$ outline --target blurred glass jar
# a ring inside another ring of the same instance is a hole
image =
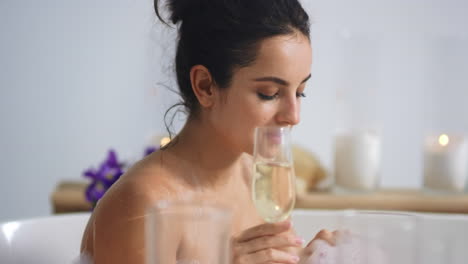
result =
[[[159,201],[154,207],[150,209],[146,217],[146,264],[189,264],[228,264],[230,260],[230,246],[231,214],[229,210],[209,202],[203,201],[193,201],[189,202],[179,201],[170,202],[166,201]]]

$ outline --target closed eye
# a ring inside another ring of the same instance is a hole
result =
[[[278,97],[278,93],[275,94],[270,96],[271,95],[267,95],[262,93],[257,93],[258,97],[262,100],[272,100],[277,98]]]
[[[300,98],[299,97],[305,98],[306,96],[306,94],[302,92],[298,93],[300,92],[296,93],[296,97]]]
[[[257,93],[258,97],[262,100],[272,100],[277,98],[278,97],[278,93],[277,93],[273,95],[272,96],[261,93]],[[306,96],[306,94],[302,92],[298,93],[296,93],[296,97],[299,98],[305,98]]]

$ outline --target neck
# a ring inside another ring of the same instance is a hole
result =
[[[233,149],[222,135],[216,132],[213,127],[209,125],[209,123],[199,119],[189,119],[184,127],[174,140],[175,144],[166,150],[174,153],[176,157],[180,158],[184,162],[191,167],[189,169],[196,175],[196,179],[199,184],[213,187],[227,184],[233,176],[239,178],[242,168],[242,159],[243,153]]]

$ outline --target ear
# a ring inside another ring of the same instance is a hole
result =
[[[199,102],[201,106],[207,108],[211,107],[214,103],[215,95],[214,97],[215,88],[216,88],[210,72],[205,66],[201,65],[196,65],[191,68],[190,72],[190,76],[192,89]]]

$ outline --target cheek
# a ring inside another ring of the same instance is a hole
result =
[[[253,155],[254,137],[255,127],[262,126],[271,124],[275,114],[274,108],[272,104],[269,105],[264,103],[253,102],[253,103],[243,105],[241,118],[243,119],[240,123],[240,125],[236,131],[239,131],[238,138],[239,142],[242,142],[243,147],[244,151]]]
[[[241,113],[240,118],[242,118],[245,125],[246,126],[253,130],[256,126],[262,126],[270,123],[275,114],[274,110],[272,106],[264,103],[258,102],[258,100],[254,101],[249,102],[244,102],[242,106],[239,108]]]
[[[259,101],[256,96],[247,95],[243,92],[238,94],[231,94],[224,103],[219,105],[220,107],[214,110],[214,114],[216,118],[215,122],[219,125],[221,125],[224,134],[229,136],[235,145],[243,149],[243,151],[251,152],[253,148],[253,138],[255,127],[271,124],[276,112],[275,104]]]

